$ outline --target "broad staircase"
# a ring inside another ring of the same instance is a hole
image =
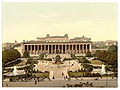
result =
[[[69,78],[67,71],[65,71],[59,70],[59,67],[58,70],[50,71],[50,73],[49,77],[51,80],[55,79],[53,80],[63,80],[65,76],[66,77]],[[53,77],[54,77],[55,78],[53,78]]]
[[[62,61],[64,58],[70,58],[71,57],[70,54],[59,54],[61,58]],[[56,57],[57,54],[49,54],[49,56],[48,54],[46,58],[52,58],[52,59]]]

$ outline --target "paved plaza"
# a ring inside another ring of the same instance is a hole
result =
[[[40,71],[44,71],[42,72],[47,71],[51,72],[50,73],[49,78],[52,79],[54,75],[54,78],[64,79],[64,77],[69,77],[67,72],[68,70],[71,71],[75,71],[79,69],[81,69],[81,65],[75,61],[73,60],[69,61],[65,61],[62,65],[61,63],[60,65],[54,64],[54,62],[48,61],[39,61],[39,62],[35,67],[36,71],[38,69]]]
[[[85,77],[84,77],[82,81],[79,77],[78,79],[79,80],[77,80],[73,78],[69,81],[67,80],[59,80],[57,79],[50,81],[47,79],[46,79],[42,82],[38,82],[36,85],[34,81],[28,82],[15,82],[3,81],[3,87],[7,87],[6,86],[7,83],[8,87],[63,87],[67,85],[65,84],[76,84],[80,82],[83,82],[84,83],[88,81],[88,82],[92,82],[93,83],[93,87],[113,87],[113,88],[117,87],[117,79],[115,78],[116,79],[108,78],[106,82],[106,78],[98,79],[100,80],[95,80],[95,77],[87,77],[89,78]]]

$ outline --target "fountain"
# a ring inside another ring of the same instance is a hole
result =
[[[101,72],[102,76],[104,74],[106,74],[106,70],[105,69],[106,65],[102,64]]]

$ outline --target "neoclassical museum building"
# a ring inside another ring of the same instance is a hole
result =
[[[91,43],[91,38],[84,37],[84,35],[81,37],[76,37],[72,39],[70,39],[68,38],[68,34],[66,34],[63,36],[51,36],[48,34],[47,33],[46,37],[37,37],[37,40],[25,41],[22,42],[21,47],[22,47],[21,51],[22,55],[25,51],[28,51],[31,56],[38,55],[42,53],[51,54],[72,54],[70,53],[79,54],[85,54],[87,51],[91,51],[91,47],[92,41]]]

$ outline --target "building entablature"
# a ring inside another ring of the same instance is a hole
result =
[[[25,42],[22,44],[53,44],[51,43],[56,44],[73,44],[76,43],[74,44],[87,43],[93,43],[90,41],[74,41],[62,42],[50,42],[42,41],[44,42],[40,41],[36,41],[32,42]]]

